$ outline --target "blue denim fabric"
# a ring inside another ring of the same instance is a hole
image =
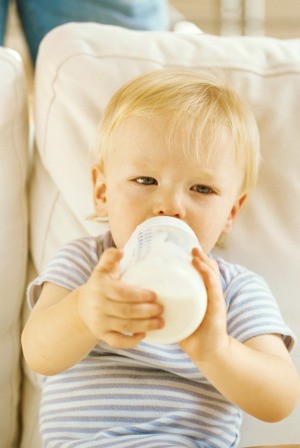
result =
[[[147,30],[166,30],[168,27],[168,11],[167,0],[17,0],[17,5],[20,18],[28,44],[33,61],[36,59],[39,44],[44,35],[53,28],[67,22],[96,22],[121,26],[132,29]],[[0,44],[3,44],[3,40],[7,11],[7,6],[8,0],[0,0]]]
[[[8,5],[8,0],[0,0],[0,45],[3,45],[4,41],[5,30],[6,26],[7,15]]]

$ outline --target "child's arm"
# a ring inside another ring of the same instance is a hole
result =
[[[137,344],[144,336],[147,330],[160,328],[164,323],[160,316],[163,310],[162,306],[158,304],[154,293],[121,283],[117,270],[119,261],[122,255],[117,249],[109,249],[103,253],[98,264],[86,284],[72,292],[66,289],[51,283],[45,283],[41,295],[28,320],[22,334],[22,343],[24,355],[27,363],[34,371],[46,375],[54,374],[67,369],[82,360],[99,341],[103,341],[115,347],[130,348]],[[134,334],[132,336],[122,334],[126,332]]]
[[[242,344],[228,335],[226,328],[226,309],[219,277],[219,272],[216,263],[204,254],[195,249],[193,263],[203,277],[208,293],[208,308],[205,318],[194,334],[181,342],[181,346],[212,384],[230,401],[248,413],[262,420],[273,422],[283,419],[291,413],[299,398],[300,390],[299,377],[291,359],[280,337],[276,335],[266,335],[255,337]]]

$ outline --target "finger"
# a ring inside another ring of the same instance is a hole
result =
[[[102,290],[102,293],[110,300],[117,302],[128,303],[139,303],[154,302],[157,298],[155,293],[153,291],[147,290],[142,289],[133,285],[129,285],[119,280],[118,281],[108,276],[102,280],[101,286]]]
[[[198,258],[203,261],[208,262],[213,261],[203,250],[197,247],[196,247],[192,249],[192,256]]]
[[[108,319],[107,326],[110,330],[118,332],[124,334],[131,334],[146,333],[147,331],[159,329],[164,326],[164,320],[160,317],[153,318],[149,319],[125,319],[110,317]]]
[[[116,248],[109,248],[103,252],[100,258],[98,263],[94,269],[94,272],[104,273],[105,274],[109,274],[115,272],[118,267],[119,262],[121,259],[123,255],[122,251]]]
[[[132,348],[138,344],[145,337],[145,333],[141,333],[130,335],[125,335],[121,333],[112,331],[107,333],[106,333],[103,339],[104,343],[105,342],[112,347],[119,348],[128,349]]]
[[[120,318],[127,319],[147,319],[160,316],[163,312],[163,306],[159,303],[126,303],[113,301],[109,300],[106,304],[105,312],[107,316]]]
[[[207,276],[212,279],[212,278],[215,280],[219,280],[220,277],[219,268],[215,260],[211,258],[203,252],[196,248],[192,250],[192,253],[193,257],[192,262],[195,268],[196,266],[197,270],[199,270],[201,274]]]
[[[193,266],[194,266],[201,276],[206,288],[208,301],[207,306],[207,310],[206,314],[209,314],[209,311],[215,311],[215,309],[221,306],[225,303],[223,293],[219,269],[217,263],[213,260],[206,256],[206,259],[202,257],[195,256],[192,261]]]
[[[215,314],[225,306],[225,302],[221,282],[220,273],[218,265],[214,259],[212,259],[206,255],[202,255],[200,256],[194,256],[192,262],[195,268],[197,269],[203,280],[207,291],[207,297],[208,299],[206,315],[210,315],[210,312]]]
[[[119,262],[123,256],[123,252],[115,248],[110,248],[104,251],[99,261],[94,270],[94,274],[102,274],[101,284],[102,286],[102,291],[106,296],[115,301],[136,302],[138,303],[148,301],[150,302],[156,300],[156,295],[154,292],[133,286],[120,282],[115,282],[114,276],[110,275],[117,272],[119,267]],[[103,278],[103,274],[108,276]]]
[[[217,288],[219,291],[219,285],[220,281],[219,274],[215,272],[214,268],[208,264],[202,261],[198,258],[194,258],[192,262],[193,265],[197,270],[201,276],[208,292],[213,290]]]

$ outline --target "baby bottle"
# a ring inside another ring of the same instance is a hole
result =
[[[201,247],[196,236],[191,228],[178,218],[160,216],[146,220],[135,229],[124,248],[124,255],[120,264],[121,273],[124,281],[130,284],[154,291],[157,295],[157,300],[165,306],[163,316],[165,324],[162,329],[152,330],[147,333],[144,341],[151,343],[164,344],[176,343],[182,340],[194,332],[201,322],[206,311],[207,299],[206,289],[200,275],[191,263],[191,251],[193,247]]]

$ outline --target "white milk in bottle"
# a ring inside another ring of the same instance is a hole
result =
[[[206,311],[207,301],[206,289],[200,275],[191,264],[191,250],[195,247],[201,248],[196,236],[191,228],[178,218],[161,216],[147,219],[135,229],[124,248],[124,255],[120,264],[122,277],[124,281],[130,284],[154,291],[157,295],[158,301],[164,305],[163,317],[166,325],[161,329],[149,331],[146,335],[144,341],[151,343],[164,344],[176,343],[182,340],[194,332],[201,322]]]

